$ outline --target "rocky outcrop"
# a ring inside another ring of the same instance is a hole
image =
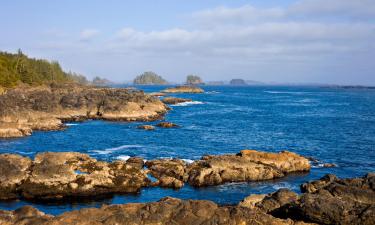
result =
[[[305,171],[309,170],[309,164],[304,164],[305,158],[290,152],[273,153],[255,152],[255,151],[233,155],[206,156],[201,159],[189,164],[179,159],[162,159],[150,160],[145,163],[143,159],[138,157],[132,157],[125,161],[103,162],[94,159],[85,154],[73,152],[49,152],[37,154],[33,161],[28,158],[12,154],[0,154],[0,199],[9,199],[21,197],[29,199],[62,199],[68,197],[88,197],[119,193],[136,193],[144,186],[156,186],[172,188],[181,188],[187,182],[196,187],[222,184],[228,182],[239,182],[271,179],[284,176],[289,172],[298,171]],[[152,183],[148,176],[149,174],[157,179]]]
[[[147,186],[150,182],[145,171],[136,158],[131,158],[128,162],[118,161],[110,163],[98,161],[85,154],[70,152],[57,153],[47,152],[36,155],[33,162],[29,159],[18,155],[6,154],[0,155],[0,163],[1,177],[0,181],[1,199],[7,199],[21,197],[29,199],[60,199],[68,197],[86,197],[118,193],[137,193],[143,186]]]
[[[182,187],[187,179],[186,168],[186,163],[179,159],[159,159],[155,160],[151,160],[146,162],[146,166],[149,168],[151,175],[159,180],[154,184],[163,187],[169,187],[177,189]]]
[[[299,198],[298,194],[288,189],[279,189],[279,190],[273,193],[267,195],[265,194],[257,194],[251,195],[247,197],[241,202],[239,204],[240,206],[249,208],[253,209],[255,208],[259,209],[264,212],[268,213],[285,205],[294,202],[298,200]]]
[[[168,88],[166,89],[161,92],[168,93],[204,93],[204,90],[201,88],[194,86],[176,86],[178,87]]]
[[[97,119],[121,121],[148,121],[161,118],[167,111],[168,107],[157,98],[144,94],[143,91],[115,88],[100,88],[85,86],[69,85],[51,86],[21,88],[9,90],[6,94],[0,95],[0,138],[15,137],[30,135],[33,130],[58,130],[64,128],[63,122],[70,121],[81,121],[87,119]]]
[[[170,104],[174,105],[175,104],[187,102],[191,102],[193,100],[189,99],[182,98],[170,97],[166,97],[162,99],[162,102],[166,104]]]
[[[27,206],[14,211],[0,211],[0,224],[9,225],[17,225],[21,224],[28,225],[68,225],[72,224],[81,225],[85,225],[136,224],[142,225],[161,224],[189,225],[194,224],[241,225],[301,225],[305,223],[295,221],[288,219],[278,219],[257,209],[249,210],[248,208],[236,206],[219,206],[211,201],[197,200],[183,200],[167,197],[157,202],[145,203],[133,203],[121,205],[116,205],[104,206],[100,208],[88,208],[64,213],[58,216],[53,216],[47,215],[31,207]]]
[[[350,225],[363,224],[375,224],[375,174],[373,173],[360,178],[344,179],[339,179],[333,175],[327,175],[319,180],[303,184],[300,189],[305,193],[301,195],[299,199],[293,202],[273,211],[272,214],[283,218],[297,218],[306,221],[311,221],[320,224],[346,224]]]
[[[22,183],[29,177],[29,169],[33,162],[28,158],[13,154],[1,154],[0,157],[0,200],[17,198],[17,190]]]
[[[137,127],[138,129],[149,130],[155,130],[155,127],[151,125],[141,125]]]
[[[179,126],[179,125],[169,122],[161,122],[156,125],[156,126],[164,128],[178,128]]]
[[[288,173],[293,172],[302,172],[310,170],[310,165],[307,159],[294,153],[286,151],[283,151],[279,153],[273,153],[261,152],[253,150],[243,150],[240,154],[234,155],[230,155],[206,156],[190,165],[188,169],[189,176],[188,181],[192,186],[205,186],[216,185],[229,182],[238,182],[266,180],[283,177]]]

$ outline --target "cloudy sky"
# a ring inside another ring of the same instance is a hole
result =
[[[73,0],[55,1],[33,0],[3,0],[0,9],[0,50],[14,52],[20,47],[29,56],[58,60],[65,70],[71,70],[84,74],[90,78],[98,75],[119,82],[132,80],[135,76],[145,71],[152,70],[169,80],[177,82],[184,80],[187,74],[197,74],[206,80],[226,80],[237,78],[267,82],[320,83],[375,85],[375,0],[256,0],[252,1],[232,0],[188,0],[131,1],[117,0]]]

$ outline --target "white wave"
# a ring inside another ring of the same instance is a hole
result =
[[[292,189],[292,185],[288,183],[277,183],[279,184],[272,185],[272,187],[274,190],[278,190],[282,188]]]
[[[108,154],[113,152],[116,151],[124,149],[133,148],[140,148],[144,146],[136,145],[121,145],[123,146],[113,147],[115,148],[110,148],[102,150],[92,150],[90,151],[95,152],[99,154]]]
[[[77,126],[79,124],[69,123],[64,124],[67,126]]]
[[[175,104],[172,106],[182,106],[197,105],[204,104],[203,102],[199,101],[191,101],[189,102],[184,102]]]
[[[118,156],[117,159],[121,160],[126,161],[131,157],[127,155],[120,155],[122,156]]]
[[[222,92],[217,91],[208,91],[204,93],[209,94],[218,94]]]
[[[190,164],[194,162],[194,160],[188,159],[180,159],[182,160],[188,164]]]

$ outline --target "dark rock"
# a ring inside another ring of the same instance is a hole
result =
[[[141,125],[137,127],[138,129],[151,130],[155,130],[155,127],[151,125]]]
[[[238,225],[246,224],[251,225],[285,225],[302,224],[289,220],[279,219],[258,210],[250,210],[244,207],[226,206],[219,206],[210,201],[198,200],[182,200],[168,197],[160,200],[159,202],[145,203],[133,203],[121,205],[116,205],[104,206],[100,208],[90,208],[68,212],[55,217],[51,216],[46,216],[36,210],[32,213],[28,213],[27,217],[18,211],[0,211],[0,224],[13,225],[25,224],[30,225],[47,225],[51,224],[56,225],[65,225],[69,224],[86,225],[139,224],[139,225],[164,224],[186,225],[197,224]]]
[[[166,97],[162,99],[162,102],[166,104],[175,104],[187,102],[191,102],[193,100],[189,99],[180,98],[170,97]]]
[[[332,175],[326,175],[326,176],[317,181],[310,182],[302,185],[302,190],[306,193],[301,196],[300,199],[275,211],[274,215],[296,219],[300,219],[306,221],[310,221],[321,224],[375,224],[375,191],[374,186],[375,180],[374,176],[368,175],[362,178],[340,179]]]
[[[156,126],[164,128],[175,128],[179,127],[179,126],[173,123],[169,122],[161,122],[156,125]]]
[[[168,88],[162,91],[162,92],[167,93],[203,93],[204,91],[203,89],[195,86],[177,86],[179,87]]]

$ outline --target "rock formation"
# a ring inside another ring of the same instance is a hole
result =
[[[301,172],[310,170],[310,165],[308,159],[291,152],[285,151],[278,153],[273,153],[261,152],[253,150],[243,150],[239,155],[226,155],[206,156],[190,165],[188,169],[189,176],[188,183],[194,186],[205,186],[216,185],[229,182],[238,182],[264,180],[278,178],[282,177],[291,172]]]
[[[143,225],[161,224],[172,225],[187,225],[198,224],[207,225],[211,224],[224,225],[302,225],[306,223],[285,219],[276,218],[257,209],[249,210],[248,208],[236,206],[219,206],[211,201],[199,200],[183,200],[167,197],[157,202],[145,203],[132,203],[121,205],[114,205],[104,206],[100,208],[90,208],[68,212],[62,214],[58,216],[47,215],[31,207],[27,206],[14,211],[0,211],[0,224],[9,225],[17,225],[21,224],[28,225],[68,225],[72,224],[81,225],[89,225],[93,224],[98,225],[132,224]]]
[[[34,161],[18,155],[8,154],[4,154],[0,155],[0,170],[1,174],[0,181],[0,199],[11,199],[20,196],[29,199],[59,199],[67,197],[85,197],[119,193],[137,193],[143,186],[147,186],[150,182],[145,171],[134,158],[130,158],[129,162],[117,161],[110,163],[98,161],[85,154],[70,152],[55,153],[49,152],[36,155]]]
[[[179,87],[168,88],[162,91],[162,92],[167,93],[203,93],[204,91],[204,90],[198,87],[194,86],[177,86]]]
[[[72,152],[47,152],[36,155],[34,160],[14,154],[0,154],[0,199],[12,199],[20,197],[31,199],[61,199],[67,197],[88,197],[120,193],[137,193],[144,186],[157,186],[173,188],[181,188],[187,182],[196,187],[222,184],[228,182],[239,182],[271,179],[284,176],[289,172],[309,170],[309,164],[305,162],[306,159],[296,154],[288,152],[274,153],[267,153],[247,150],[237,155],[229,155],[207,156],[190,164],[178,159],[158,159],[146,161],[146,169],[142,158],[136,157],[129,158],[126,162],[122,161],[106,162],[96,160],[85,154]],[[148,173],[157,179],[154,183],[148,178]]]
[[[162,102],[166,104],[175,104],[187,102],[191,102],[193,100],[189,99],[181,98],[170,97],[166,97],[162,99]]]
[[[155,130],[155,127],[151,125],[141,125],[137,127],[138,129],[149,130]]]
[[[178,125],[170,122],[161,122],[156,125],[156,126],[164,128],[175,128],[179,127]]]
[[[96,119],[126,121],[148,121],[161,118],[168,110],[167,106],[158,99],[154,97],[144,94],[143,91],[115,88],[97,88],[85,86],[71,85],[55,85],[39,87],[9,90],[6,94],[0,95],[0,137],[19,137],[29,135],[35,130],[58,130],[64,128],[63,122],[70,121],[79,121],[87,119]]]

